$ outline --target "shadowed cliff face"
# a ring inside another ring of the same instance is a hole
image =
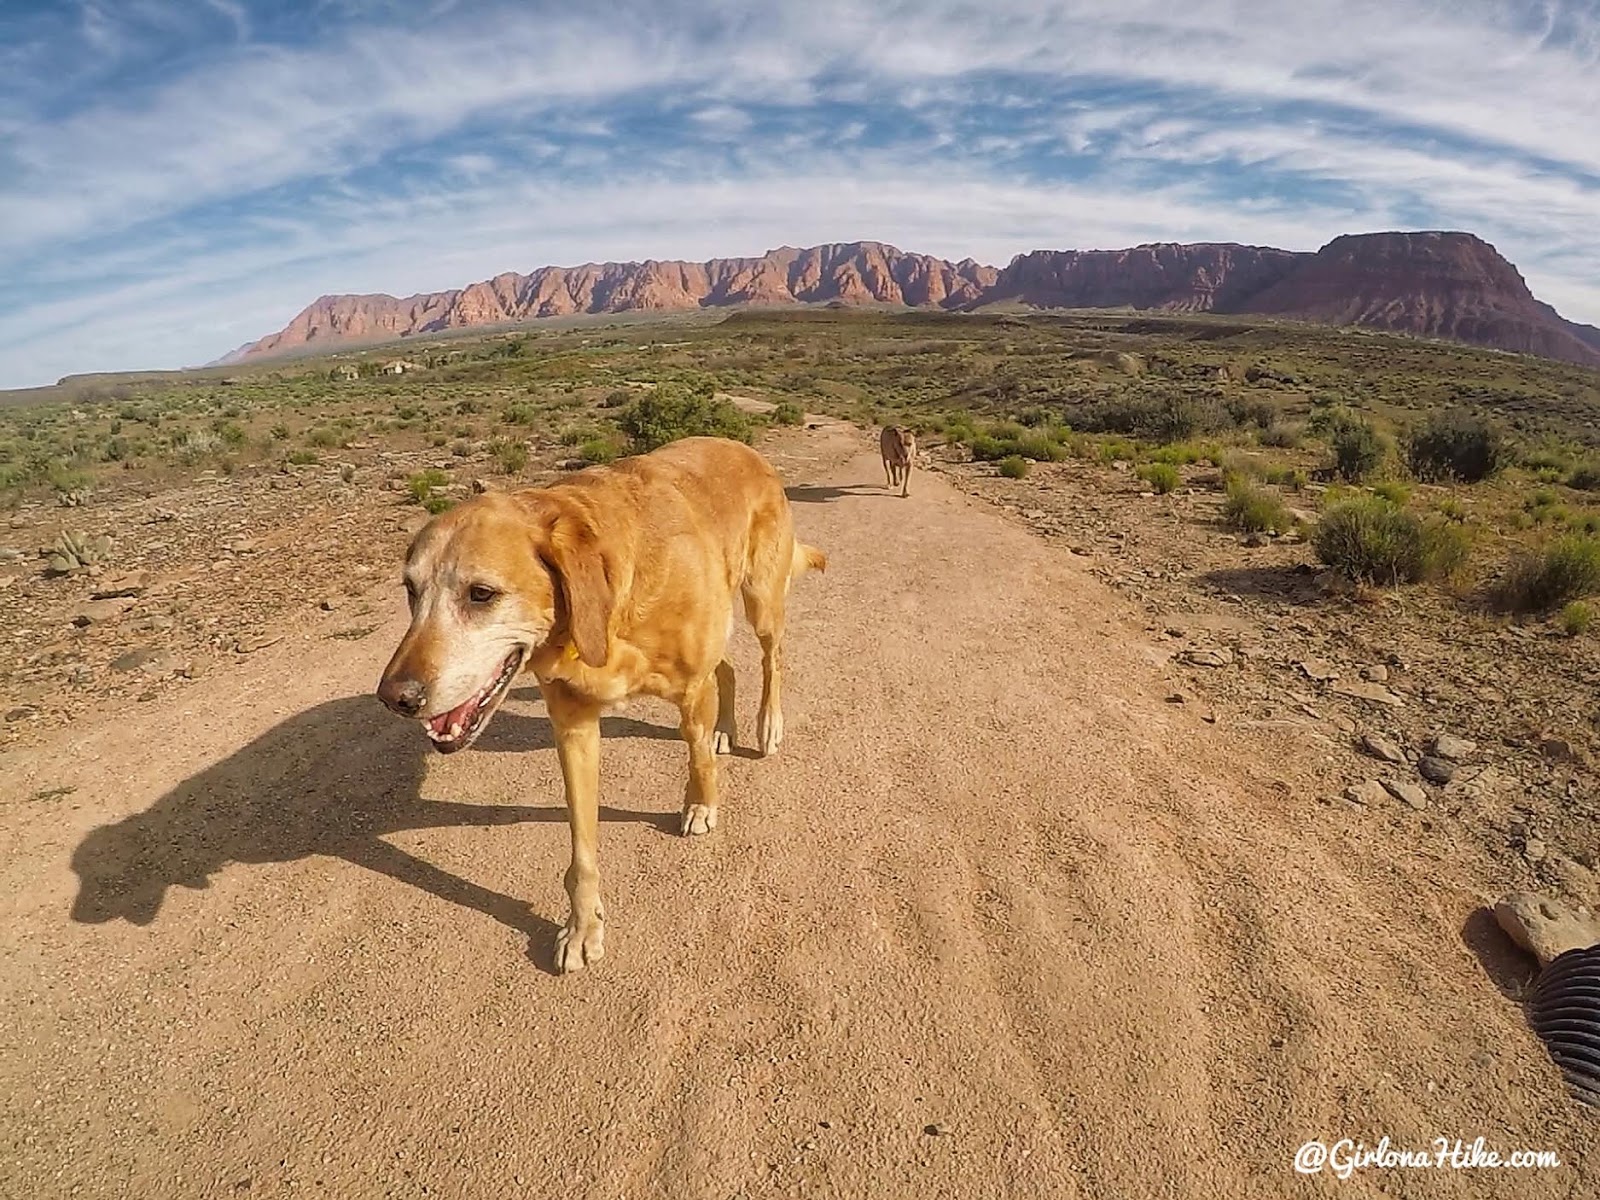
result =
[[[596,264],[503,274],[461,289],[397,299],[386,295],[323,296],[279,331],[229,356],[233,361],[306,347],[567,315],[830,303],[968,310],[1000,302],[1047,308],[1123,308],[1272,315],[1329,324],[1358,325],[1527,353],[1600,367],[1600,330],[1570,322],[1533,297],[1518,271],[1487,243],[1471,234],[1425,232],[1351,235],[1337,238],[1315,254],[1227,243],[1155,244],[1110,251],[1038,251],[1018,257],[1003,269],[912,254],[875,241],[775,249],[758,258]]]

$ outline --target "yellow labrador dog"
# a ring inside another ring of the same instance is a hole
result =
[[[916,451],[915,435],[909,428],[898,426],[886,426],[880,435],[880,448],[889,488],[900,486],[902,498],[908,495],[909,480]]]
[[[533,672],[547,705],[563,774],[573,853],[565,879],[571,913],[556,942],[556,967],[563,972],[580,969],[603,956],[603,915],[597,858],[600,716],[603,707],[640,693],[666,698],[679,706],[681,733],[689,748],[689,772],[680,826],[684,835],[708,833],[718,822],[716,754],[730,752],[735,738],[733,670],[725,655],[737,597],[762,646],[764,679],[756,732],[762,754],[771,755],[783,739],[781,648],[789,586],[808,569],[825,569],[825,554],[796,540],[784,487],[771,465],[751,447],[726,439],[688,438],[643,455],[582,471],[547,487],[479,496],[439,515],[418,533],[408,551],[404,574],[412,621],[382,676],[377,694],[393,711],[420,721],[433,746],[447,754],[466,748],[481,734],[521,670]]]

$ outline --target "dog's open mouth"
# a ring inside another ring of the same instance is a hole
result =
[[[463,703],[448,711],[423,721],[424,728],[436,749],[443,753],[450,753],[468,746],[485,726],[518,673],[525,651],[519,647],[508,655],[494,679]]]

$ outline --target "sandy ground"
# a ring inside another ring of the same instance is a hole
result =
[[[1495,888],[1483,865],[1312,794],[1299,767],[1313,747],[1204,720],[1194,706],[1168,705],[1169,671],[1141,616],[1074,559],[922,472],[905,500],[886,494],[869,434],[833,424],[774,442],[802,536],[830,554],[830,570],[796,586],[787,640],[787,741],[774,760],[725,759],[722,824],[708,839],[675,835],[686,755],[666,707],[645,701],[605,721],[602,852],[608,957],[594,969],[560,979],[549,972],[567,850],[556,758],[535,688],[518,691],[474,750],[445,759],[369,694],[405,620],[397,586],[381,593],[385,625],[365,641],[332,644],[300,633],[189,689],[9,755],[0,791],[0,1190],[6,1197],[421,1196],[458,1197],[1187,1197],[1333,1195],[1576,1197],[1596,1194],[1594,1121],[1576,1109],[1497,978],[1496,949],[1478,910]],[[1407,1150],[1482,1136],[1490,1150],[1555,1149],[1565,1165],[1546,1170],[1392,1169],[1304,1179],[1290,1165],[1303,1141],[1384,1138]],[[758,650],[745,628],[736,637],[742,734],[754,728]]]

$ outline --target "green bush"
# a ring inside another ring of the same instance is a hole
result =
[[[1032,465],[1029,460],[1018,455],[1010,455],[1000,460],[998,464],[998,471],[1001,476],[1011,479],[1024,479],[1031,470]]]
[[[1386,445],[1376,429],[1364,419],[1351,413],[1336,414],[1330,421],[1329,430],[1334,456],[1334,468],[1341,477],[1351,482],[1359,482],[1376,470],[1386,456]]]
[[[1177,467],[1167,462],[1152,462],[1141,467],[1138,472],[1138,477],[1148,483],[1153,491],[1159,494],[1169,494],[1177,488],[1182,480]]]
[[[1560,537],[1538,552],[1524,557],[1513,564],[1501,586],[1501,601],[1506,607],[1519,612],[1544,612],[1600,592],[1600,540],[1588,534],[1573,533]]]
[[[662,384],[655,389],[632,400],[618,415],[618,425],[629,438],[636,452],[647,452],[674,441],[690,436],[716,436],[750,443],[755,427],[749,417],[728,401],[714,399],[702,390],[693,390],[681,384]]]
[[[1447,410],[1433,414],[1425,427],[1411,436],[1408,451],[1409,467],[1418,478],[1428,480],[1454,479],[1466,482],[1478,482],[1497,474],[1510,460],[1510,453],[1503,436],[1496,426],[1484,418],[1459,410]]]
[[[1224,520],[1232,527],[1247,532],[1285,532],[1293,527],[1294,522],[1279,496],[1270,490],[1253,485],[1241,477],[1235,477],[1229,486],[1223,512]]]
[[[1424,522],[1379,496],[1365,496],[1339,502],[1326,511],[1313,532],[1312,542],[1320,561],[1357,581],[1390,585],[1449,577],[1464,564],[1470,552],[1470,538],[1464,526],[1443,521]]]
[[[582,443],[578,449],[579,456],[588,464],[602,464],[611,462],[620,456],[620,450],[613,439],[596,437]]]
[[[1183,441],[1201,434],[1228,428],[1232,423],[1229,413],[1219,400],[1210,394],[1170,393],[1143,395],[1101,402],[1086,409],[1081,419],[1084,428],[1094,432],[1122,434],[1159,444]]]
[[[790,426],[798,426],[804,423],[804,411],[800,405],[791,401],[785,401],[778,404],[771,413],[771,418],[775,424]]]
[[[455,502],[448,497],[440,495],[429,495],[422,499],[421,503],[427,512],[433,515],[437,515],[453,507]]]
[[[532,425],[538,422],[540,415],[540,410],[533,404],[518,401],[511,404],[503,411],[502,418],[505,423],[520,426]]]
[[[313,465],[319,461],[319,457],[313,450],[300,448],[291,450],[286,454],[285,459],[289,464],[298,466]]]
[[[1297,448],[1303,439],[1304,429],[1299,423],[1273,423],[1265,428],[1258,439],[1262,445],[1274,448],[1290,449]]]
[[[1374,493],[1398,507],[1404,507],[1410,499],[1411,489],[1402,482],[1390,480],[1381,482],[1373,486]]]
[[[412,475],[407,481],[406,488],[414,502],[426,506],[435,488],[441,487],[449,483],[450,477],[447,473],[441,470],[430,468]]]
[[[1577,490],[1592,491],[1600,490],[1600,462],[1585,462],[1573,468],[1566,481],[1569,486]]]
[[[1570,636],[1578,636],[1586,632],[1592,623],[1593,615],[1592,607],[1584,601],[1572,601],[1565,605],[1560,615],[1561,627]]]
[[[1288,488],[1293,491],[1298,492],[1303,491],[1309,481],[1304,469],[1288,467],[1274,467],[1267,470],[1265,478],[1268,483]]]
[[[507,475],[520,473],[527,465],[529,454],[527,443],[518,440],[506,438],[496,438],[490,444],[490,451],[500,472]]]

